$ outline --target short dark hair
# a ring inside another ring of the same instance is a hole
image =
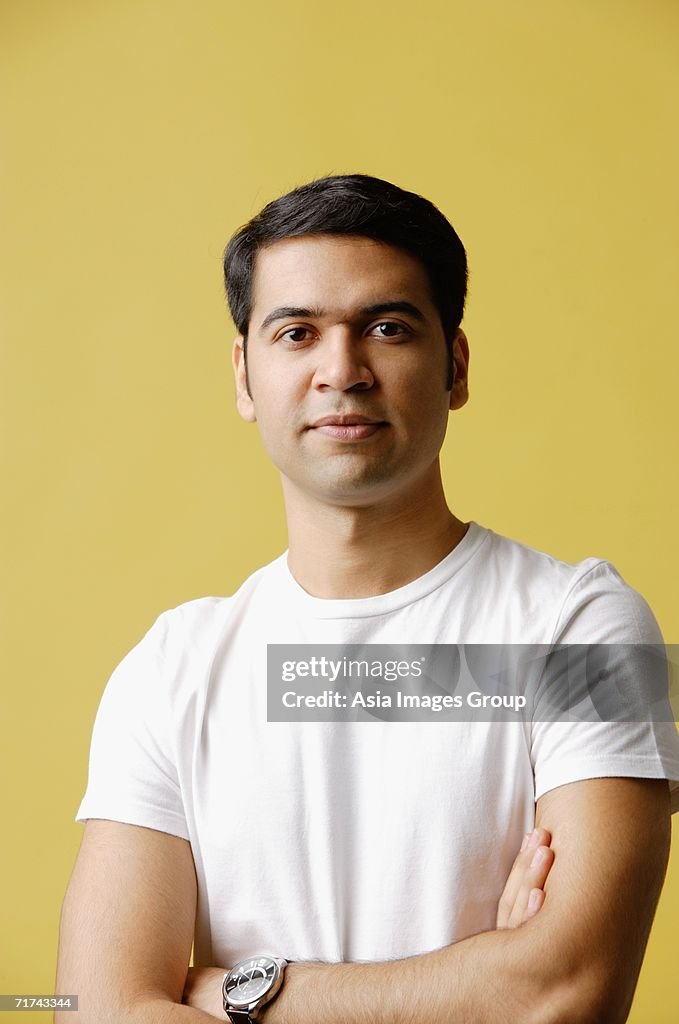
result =
[[[467,257],[462,242],[449,222],[431,201],[382,179],[363,174],[327,176],[302,185],[269,203],[230,239],[224,253],[224,278],[229,309],[239,333],[243,335],[245,352],[252,307],[252,277],[257,251],[282,239],[319,234],[351,235],[362,236],[398,247],[416,258],[423,266],[430,282],[432,297],[440,316],[449,355],[448,388],[452,387],[452,338],[463,317],[468,281]]]

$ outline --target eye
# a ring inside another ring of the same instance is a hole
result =
[[[287,341],[294,345],[302,342],[307,339],[302,336],[308,333],[308,329],[304,327],[294,327],[286,330],[279,336],[278,340],[283,341]]]
[[[373,328],[373,330],[386,329],[385,333],[381,332],[379,336],[385,338],[391,338],[398,337],[404,334],[410,333],[408,329],[403,325],[396,322],[386,321],[376,324]]]

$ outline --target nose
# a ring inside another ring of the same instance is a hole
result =
[[[357,337],[348,329],[338,328],[327,333],[316,350],[319,355],[312,383],[315,388],[322,391],[329,389],[343,391],[354,389],[366,390],[373,386],[374,378],[366,360],[365,341]]]

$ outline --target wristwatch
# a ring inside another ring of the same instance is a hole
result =
[[[225,974],[222,985],[223,1007],[232,1024],[249,1024],[256,1019],[258,1013],[262,1006],[273,998],[281,987],[287,961],[267,954],[260,954],[240,961]]]

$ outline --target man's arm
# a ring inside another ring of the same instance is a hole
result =
[[[668,784],[663,780],[607,778],[580,781],[551,790],[538,801],[536,823],[550,831],[554,862],[544,887],[545,901],[539,913],[518,928],[483,933],[421,956],[379,963],[291,964],[279,995],[262,1011],[262,1024],[482,1024],[573,1024],[617,1024],[627,1019],[668,861],[670,832]]]
[[[180,1005],[193,940],[197,893],[195,868],[189,842],[181,838],[148,828],[95,818],[86,823],[83,839],[62,908],[55,992],[78,994],[79,1011],[56,1011],[54,1024],[214,1024],[214,1018],[200,1010]]]
[[[525,836],[506,882],[496,913],[496,929],[518,927],[539,912],[544,902],[544,885],[554,860],[554,855],[549,845],[552,836],[543,828],[537,828]],[[225,972],[225,967],[195,966],[189,968],[184,988],[183,1003],[200,1009],[220,1020],[225,1019],[222,1003],[222,984]]]

